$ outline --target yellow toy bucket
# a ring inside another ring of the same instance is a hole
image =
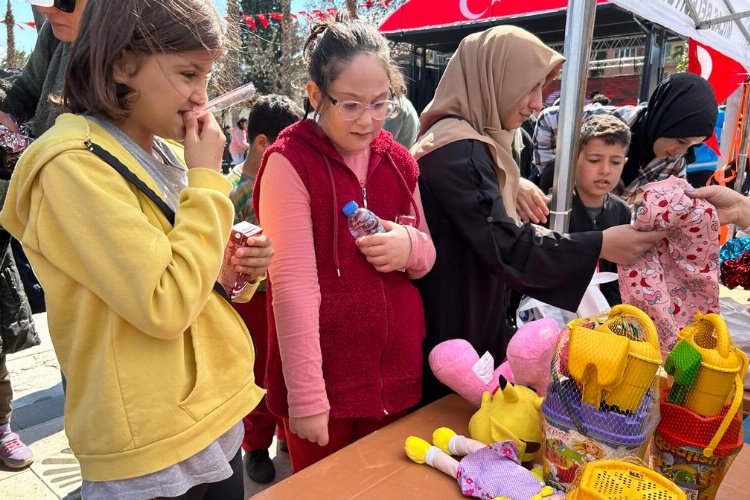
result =
[[[624,411],[637,411],[648,389],[652,386],[656,372],[662,361],[657,332],[652,320],[638,308],[624,304],[613,307],[604,323],[591,330],[580,324],[571,323],[568,365],[569,374],[582,385],[582,400],[598,409],[602,403]]]
[[[567,500],[613,500],[617,499],[638,500],[686,500],[686,494],[673,483],[656,472],[640,465],[621,460],[609,460],[603,459],[588,463],[583,470],[578,485],[566,496]]]
[[[718,314],[697,314],[694,321],[681,330],[678,336],[686,341],[701,354],[702,361],[695,380],[685,396],[684,406],[700,415],[708,417],[720,414],[730,398],[735,395],[735,386],[738,375],[741,379],[747,370],[748,362],[746,355],[731,344],[731,339],[725,322]]]

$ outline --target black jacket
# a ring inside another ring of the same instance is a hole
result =
[[[577,194],[573,194],[571,216],[569,227],[569,232],[574,233],[588,231],[602,231],[610,227],[631,223],[631,212],[627,203],[621,198],[615,195],[608,194],[605,198],[601,214],[592,219]],[[614,306],[622,302],[619,289],[619,281],[601,284],[600,289],[610,305]],[[617,272],[617,265],[604,259],[599,259],[599,272]]]
[[[485,143],[472,140],[462,140],[447,145],[420,158],[420,190],[426,218],[437,252],[436,262],[431,272],[416,283],[424,300],[427,334],[424,344],[425,355],[440,342],[455,338],[466,338],[480,355],[489,350],[498,365],[504,359],[506,346],[514,331],[506,318],[511,287],[550,304],[567,309],[576,309],[595,269],[602,239],[601,232],[588,232],[564,236],[553,232],[543,237],[531,224],[518,225],[507,216],[502,201],[493,159]],[[423,402],[429,402],[447,393],[448,389],[436,382],[427,366],[424,375],[424,389]]]

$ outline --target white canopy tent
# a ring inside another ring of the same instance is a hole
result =
[[[596,0],[569,0],[567,9],[566,32],[564,51],[566,62],[563,68],[558,136],[555,165],[554,194],[550,228],[562,232],[567,230],[568,212],[571,205],[574,165],[577,154],[577,140],[581,123],[582,109],[593,28]],[[738,61],[750,70],[750,0],[610,0],[615,4],[655,23],[684,36],[692,38]],[[748,138],[743,137],[740,159],[743,165],[747,154]],[[741,187],[742,181],[739,175],[736,184]]]

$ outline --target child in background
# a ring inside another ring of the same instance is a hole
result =
[[[247,141],[247,133],[248,121],[246,118],[242,118],[236,123],[236,127],[232,130],[230,143],[229,147],[229,151],[231,155],[233,164],[239,164],[244,161],[249,145]]]
[[[268,95],[260,98],[252,105],[248,118],[248,142],[250,146],[244,163],[235,166],[227,177],[233,186],[230,196],[235,208],[235,222],[247,221],[257,225],[252,203],[253,188],[263,154],[284,128],[300,120],[303,115],[303,110],[287,97],[279,95]],[[264,397],[252,412],[243,418],[245,433],[242,446],[245,452],[244,463],[249,478],[261,484],[271,483],[275,477],[275,468],[267,450],[271,445],[278,418],[268,411]],[[256,350],[254,369],[256,383],[263,387],[267,353],[267,322],[265,281],[263,280],[249,302],[234,304],[250,331]]]
[[[579,154],[577,158],[575,174],[575,188],[573,194],[569,233],[608,229],[609,227],[631,223],[631,212],[629,206],[623,199],[610,192],[618,186],[621,173],[626,161],[631,135],[628,126],[621,120],[612,115],[592,115],[583,122],[579,141]],[[618,281],[601,284],[600,289],[611,306],[621,303]],[[617,272],[617,265],[601,258],[599,264],[599,272]]]
[[[233,208],[228,196],[231,184],[219,173],[224,142],[222,130],[212,116],[193,112],[207,101],[206,84],[214,62],[222,53],[224,38],[221,20],[211,0],[123,0],[88,2],[71,56],[62,96],[64,106],[74,113],[61,116],[54,127],[32,144],[17,165],[0,219],[0,224],[21,241],[47,293],[49,332],[68,384],[65,405],[65,429],[71,447],[81,466],[83,498],[167,498],[244,499],[240,446],[243,435],[241,420],[264,395],[253,379],[253,345],[243,321],[215,285],[233,220]],[[267,236],[253,238],[231,258],[236,270],[256,281],[265,273],[272,250]],[[184,149],[159,138],[184,141]]]
[[[383,121],[394,111],[394,97],[403,91],[403,76],[390,57],[386,41],[376,28],[344,16],[315,24],[305,46],[309,77],[306,94],[318,120],[306,119],[284,130],[264,156],[254,194],[254,206],[264,233],[274,240],[277,249],[269,269],[268,298],[273,310],[269,317],[269,355],[266,375],[268,407],[283,419],[293,471],[298,471],[400,417],[420,400],[422,368],[421,344],[424,334],[424,314],[421,299],[411,280],[426,274],[434,262],[435,252],[424,218],[417,184],[418,167],[408,151],[382,129]],[[353,240],[341,208],[351,199],[377,213],[386,231]],[[415,216],[415,228],[394,223],[399,215]]]

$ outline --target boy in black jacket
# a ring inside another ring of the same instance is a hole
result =
[[[624,200],[610,192],[618,185],[630,143],[630,131],[627,125],[616,117],[608,115],[594,115],[584,121],[581,131],[575,177],[575,188],[573,196],[569,233],[596,230],[603,230],[613,226],[630,223],[631,219],[630,207]],[[621,303],[618,281],[600,285],[601,291],[611,306]],[[599,272],[617,272],[617,265],[602,259],[599,262]]]

